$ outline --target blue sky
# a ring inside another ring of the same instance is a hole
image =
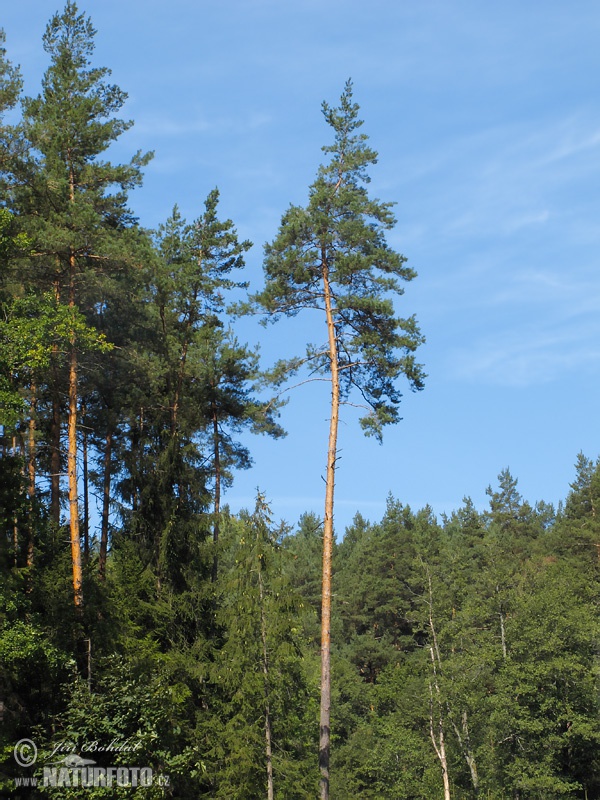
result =
[[[381,517],[388,493],[417,509],[428,502],[437,513],[457,508],[468,494],[481,509],[486,505],[485,487],[509,466],[527,500],[557,502],[566,495],[578,451],[596,459],[599,451],[595,415],[600,385],[600,103],[600,6],[595,2],[432,2],[329,0],[221,0],[217,3],[188,0],[92,0],[81,4],[98,28],[95,64],[111,67],[114,81],[130,95],[124,113],[136,123],[114,148],[113,159],[125,159],[138,149],[156,151],[142,188],[131,195],[131,204],[145,227],[163,222],[176,202],[190,220],[199,214],[208,191],[219,186],[222,212],[233,219],[241,236],[256,242],[248,257],[247,277],[255,289],[261,285],[262,244],[274,238],[281,215],[290,203],[304,203],[330,134],[319,111],[322,99],[335,103],[350,76],[372,146],[380,153],[372,174],[371,193],[396,205],[398,224],[388,239],[419,273],[397,305],[399,315],[416,313],[427,342],[419,354],[429,376],[423,393],[404,393],[401,424],[387,431],[382,446],[362,437],[353,412],[345,413],[341,428],[336,517],[339,533],[357,511],[374,521]],[[322,513],[328,404],[327,386],[318,384],[295,391],[282,417],[289,436],[277,442],[252,438],[255,469],[239,475],[226,498],[234,510],[252,503],[256,487],[265,492],[276,515],[294,523],[306,509]],[[0,22],[6,33],[9,58],[21,65],[27,94],[35,94],[47,60],[40,43],[46,21],[61,3],[23,0],[4,6]],[[248,321],[239,326],[240,338],[261,344],[265,364],[296,351],[304,339],[316,340],[314,319],[262,329]]]

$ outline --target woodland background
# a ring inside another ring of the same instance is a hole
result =
[[[250,242],[239,241],[234,223],[220,216],[218,190],[211,191],[196,220],[186,222],[176,210],[157,231],[145,230],[129,209],[128,192],[140,183],[149,156],[139,153],[127,164],[111,164],[103,154],[130,124],[117,118],[126,96],[93,61],[93,27],[71,2],[50,23],[43,43],[51,60],[38,97],[22,97],[20,75],[3,50],[0,69],[1,150],[0,273],[0,393],[2,421],[0,504],[0,671],[2,791],[6,797],[79,797],[76,789],[15,789],[14,778],[24,774],[12,758],[15,742],[30,737],[47,756],[58,741],[131,740],[141,742],[134,759],[171,778],[171,787],[137,790],[137,796],[257,798],[267,794],[265,724],[271,726],[274,792],[282,800],[315,797],[318,780],[317,739],[322,526],[315,514],[305,514],[293,529],[272,520],[267,499],[258,493],[254,508],[232,516],[221,497],[237,469],[251,466],[251,451],[237,438],[244,431],[283,436],[277,401],[264,411],[270,388],[252,347],[239,341],[227,307],[245,293],[244,256]],[[381,522],[369,523],[359,514],[336,542],[334,556],[332,751],[332,797],[426,800],[442,796],[445,764],[453,798],[600,798],[598,571],[600,560],[600,464],[582,455],[577,460],[571,491],[559,508],[523,500],[508,469],[488,491],[489,509],[479,512],[468,498],[456,512],[438,519],[428,507],[415,511],[391,496]],[[100,497],[100,517],[90,512],[92,494]],[[112,796],[110,790],[94,789],[86,797]],[[130,764],[125,752],[105,762]]]

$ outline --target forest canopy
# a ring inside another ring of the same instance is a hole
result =
[[[110,147],[134,123],[120,118],[127,96],[94,61],[94,27],[73,1],[50,19],[42,44],[50,61],[37,96],[27,96],[2,34],[0,45],[0,793],[4,797],[277,798],[287,800],[317,797],[470,800],[600,800],[600,522],[600,462],[579,454],[570,493],[558,507],[524,499],[510,470],[501,471],[482,511],[467,497],[460,508],[440,517],[390,496],[382,519],[372,523],[358,512],[346,531],[333,531],[337,414],[358,397],[365,433],[381,437],[384,426],[398,422],[402,384],[420,391],[425,377],[415,353],[424,340],[414,315],[396,316],[406,303],[401,285],[417,276],[384,238],[395,223],[390,204],[370,197],[368,169],[378,156],[368,143],[348,81],[337,106],[322,104],[329,138],[305,206],[289,206],[264,254],[265,287],[249,287],[244,267],[251,244],[221,212],[219,189],[209,188],[194,220],[185,219],[177,206],[156,230],[146,229],[130,207],[130,194],[141,182],[152,153],[135,153],[123,164],[107,160]],[[223,500],[238,471],[253,467],[245,433],[284,437],[283,388],[295,377],[328,380],[332,397],[324,517],[305,512],[294,527],[273,519],[267,494],[257,493],[253,507],[233,515]],[[324,341],[268,368],[235,328],[240,314],[261,310],[271,321],[306,310],[322,313]]]

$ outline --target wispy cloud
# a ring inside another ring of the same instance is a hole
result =
[[[134,131],[143,136],[150,135],[158,137],[177,137],[186,136],[198,133],[204,133],[219,127],[219,123],[217,123],[213,120],[203,119],[176,119],[175,117],[154,115],[150,116],[141,115],[136,121]]]
[[[600,322],[586,320],[573,327],[564,327],[556,331],[545,329],[523,329],[508,335],[505,330],[475,342],[471,348],[463,347],[449,354],[448,364],[456,379],[477,383],[483,382],[506,386],[521,387],[547,383],[576,372],[597,372],[600,365]]]
[[[400,217],[404,216],[411,236],[421,237],[421,241],[429,247],[436,243],[447,246],[449,242],[459,241],[465,244],[484,239],[491,245],[501,237],[511,237],[530,228],[540,228],[552,222],[568,234],[568,228],[582,222],[573,212],[573,206],[585,203],[586,193],[577,191],[581,184],[589,185],[590,174],[597,174],[600,182],[600,121],[597,115],[578,113],[567,119],[531,119],[503,124],[456,136],[445,141],[435,140],[431,147],[422,149],[417,159],[396,159],[393,168],[404,193],[418,191],[417,205],[402,203]],[[415,215],[428,223],[423,226],[410,225]]]
[[[180,138],[202,134],[215,134],[257,130],[269,124],[272,118],[270,114],[259,111],[248,111],[242,118],[234,117],[204,116],[187,118],[183,118],[179,115],[158,114],[150,115],[139,114],[131,133],[141,136]]]

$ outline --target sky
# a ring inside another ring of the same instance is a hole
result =
[[[357,511],[372,522],[381,519],[389,494],[416,510],[428,503],[437,514],[451,513],[468,495],[479,509],[487,507],[486,487],[508,466],[526,500],[556,503],[567,496],[578,452],[595,459],[600,451],[595,415],[600,393],[600,48],[600,4],[586,0],[573,5],[555,0],[505,0],[501,3],[388,0],[218,0],[89,0],[78,5],[91,16],[97,31],[94,65],[112,68],[112,80],[129,94],[123,115],[136,123],[109,152],[112,161],[127,160],[137,150],[156,152],[141,188],[132,193],[129,203],[145,227],[154,228],[166,219],[176,203],[189,221],[200,215],[209,190],[219,187],[222,214],[233,220],[241,237],[253,240],[245,276],[255,291],[262,286],[262,247],[276,235],[281,216],[290,203],[303,204],[331,134],[320,112],[322,100],[335,105],[348,78],[352,78],[364,128],[380,159],[371,171],[370,193],[395,205],[398,223],[387,239],[419,274],[395,305],[399,316],[416,315],[427,341],[417,354],[428,376],[422,393],[404,387],[400,424],[385,430],[383,445],[363,437],[351,408],[342,415],[336,495],[336,529],[340,536]],[[237,476],[225,499],[234,511],[252,506],[257,488],[267,496],[275,516],[293,525],[304,511],[322,514],[329,396],[326,384],[315,384],[294,390],[280,420],[289,433],[282,441],[247,436],[255,467]],[[0,16],[9,59],[21,65],[27,95],[37,95],[47,59],[40,43],[47,20],[62,4],[47,0],[5,3]],[[240,339],[261,346],[264,366],[301,351],[303,342],[321,340],[320,320],[311,317],[262,329],[252,319],[235,324]]]

